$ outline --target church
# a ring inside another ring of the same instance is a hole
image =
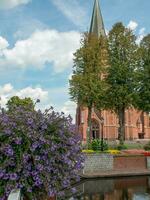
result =
[[[112,141],[118,139],[118,119],[116,114],[110,111],[98,111],[93,108],[92,111],[92,129],[90,137],[92,139],[99,139],[103,137],[104,139]],[[150,139],[150,116],[146,113],[133,109],[129,109],[125,111],[125,139],[128,140],[135,140],[140,139],[138,140]],[[106,33],[105,30],[102,16],[99,3],[99,0],[95,0],[94,5],[93,11],[90,28],[90,33],[92,33],[98,36],[98,38],[101,34],[102,36],[106,37]],[[88,116],[88,109],[85,107],[78,105],[76,111],[76,123],[78,130],[82,137],[83,142],[87,141],[86,140],[86,134],[88,126],[87,122]]]

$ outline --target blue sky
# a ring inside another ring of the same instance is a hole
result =
[[[71,75],[73,54],[78,47],[79,49],[80,33],[81,33],[89,29],[93,5],[94,0],[10,0],[0,0],[0,88],[1,104],[4,105],[11,96],[16,95],[21,97],[30,96],[35,100],[40,97],[41,101],[39,107],[44,108],[53,105],[58,111],[62,110],[74,117],[75,104],[70,101],[68,93],[68,80]],[[131,28],[135,33],[140,41],[142,37],[150,32],[149,20],[150,16],[149,10],[150,6],[150,0],[101,0],[100,3],[106,30],[109,31],[114,23],[121,21],[127,26]]]

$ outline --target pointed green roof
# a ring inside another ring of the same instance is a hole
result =
[[[92,33],[98,36],[99,38],[99,36],[103,36],[105,37],[106,35],[104,25],[102,16],[99,3],[99,0],[95,0],[94,5],[92,17],[90,29],[90,33]]]

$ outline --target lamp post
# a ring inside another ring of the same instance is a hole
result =
[[[104,118],[102,117],[100,118],[101,122],[101,129],[102,127],[101,136],[101,150],[103,153],[104,149],[103,147],[104,135]]]

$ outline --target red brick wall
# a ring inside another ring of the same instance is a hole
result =
[[[146,169],[146,157],[141,155],[142,156],[135,155],[133,156],[115,156],[114,159],[114,169],[117,170],[130,170],[130,169],[134,170],[138,169],[143,170],[141,169]]]

